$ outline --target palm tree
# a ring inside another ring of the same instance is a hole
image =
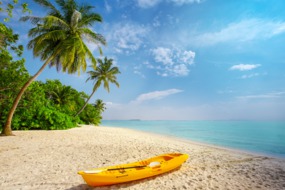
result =
[[[53,103],[59,107],[69,104],[72,100],[73,96],[72,97],[73,89],[72,90],[71,86],[55,86],[55,87],[47,92],[48,96],[53,102]]]
[[[105,104],[103,101],[104,100],[98,99],[97,99],[94,105],[93,103],[93,106],[101,113],[103,113],[105,110],[106,109]]]
[[[13,105],[9,112],[6,123],[2,131],[2,135],[12,135],[11,124],[14,112],[23,94],[27,88],[38,76],[44,69],[47,65],[56,66],[58,71],[62,70],[64,72],[73,73],[87,70],[86,69],[86,59],[90,60],[92,64],[96,65],[96,60],[92,53],[88,48],[86,44],[83,40],[85,39],[98,45],[105,45],[106,42],[103,36],[94,32],[90,28],[95,22],[102,22],[101,16],[91,11],[95,7],[87,5],[80,6],[73,0],[55,0],[60,9],[58,9],[51,3],[47,0],[34,0],[35,2],[44,7],[49,11],[48,15],[44,17],[27,16],[20,19],[23,21],[32,21],[30,22],[36,26],[29,31],[29,37],[33,38],[28,44],[28,49],[33,49],[33,53],[35,57],[39,57],[45,62],[36,74],[28,80],[22,88],[14,101]],[[102,55],[102,53],[100,46],[99,50]]]
[[[94,69],[92,70],[87,72],[89,75],[89,77],[86,82],[89,80],[93,80],[95,84],[94,85],[93,90],[91,94],[87,100],[84,105],[78,112],[75,116],[79,115],[84,109],[95,92],[101,85],[103,83],[104,88],[110,93],[109,82],[113,83],[118,87],[119,87],[119,83],[117,81],[116,75],[120,73],[118,67],[112,67],[113,61],[112,59],[108,59],[105,56],[104,63],[102,59],[98,59],[96,60],[100,63],[99,64],[96,68],[96,66],[94,63],[91,67]]]

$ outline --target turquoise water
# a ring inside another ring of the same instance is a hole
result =
[[[108,126],[126,128],[139,130],[178,137],[204,143],[242,150],[281,158],[285,158],[285,121],[154,121],[120,120],[102,120],[102,126]]]

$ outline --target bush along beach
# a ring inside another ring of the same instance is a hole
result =
[[[95,125],[100,124],[102,110],[97,109],[98,105],[89,103],[80,115],[74,117],[75,112],[83,106],[88,95],[83,92],[79,92],[72,88],[73,87],[63,85],[59,80],[47,80],[46,82],[36,81],[31,84],[22,98],[13,117],[12,124],[12,130],[18,130],[41,129],[45,130],[64,129],[75,127],[81,123],[91,123]],[[1,89],[6,86],[9,89],[1,91],[0,98],[0,107],[1,111],[0,126],[2,128],[6,121],[6,117],[13,101],[19,88],[21,81],[15,81],[15,79],[11,73],[7,75],[4,73],[12,70],[11,66],[6,69],[1,69]],[[15,68],[14,73],[19,73],[20,68]],[[2,76],[6,76],[5,80]],[[9,90],[9,93],[4,93]]]

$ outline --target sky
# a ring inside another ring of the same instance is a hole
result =
[[[110,94],[102,87],[95,93],[90,103],[94,103],[96,99],[102,99],[106,104],[107,109],[103,114],[103,119],[182,120],[285,120],[285,0],[279,0],[178,0],[104,0],[88,1],[79,1],[86,2],[97,7],[93,10],[104,18],[102,23],[97,23],[91,29],[103,35],[107,41],[107,46],[102,47],[105,56],[114,60],[114,65],[120,68],[121,74],[116,77],[121,87],[110,84]],[[36,80],[59,79],[64,85],[69,85],[78,90],[91,94],[93,86],[93,82],[87,81],[88,75],[84,73],[80,75],[57,72],[55,68],[47,68]],[[23,15],[18,11],[9,24],[20,36],[20,43],[26,46],[29,40],[27,33],[32,25],[17,20]],[[24,56],[29,73],[33,75],[39,69],[43,62],[33,57],[32,51],[25,48]],[[19,2],[27,2],[32,11],[32,15],[45,16],[47,12],[31,0],[22,1]],[[100,57],[96,46],[87,42],[96,57]]]

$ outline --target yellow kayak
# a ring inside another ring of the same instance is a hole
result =
[[[114,184],[127,182],[131,181],[145,178],[161,174],[172,170],[182,165],[188,158],[188,154],[174,153],[168,153],[170,154],[165,154],[154,157],[136,162],[114,166],[99,168],[92,169],[83,171],[79,171],[78,174],[82,176],[86,183],[91,186],[101,186],[110,185]]]

